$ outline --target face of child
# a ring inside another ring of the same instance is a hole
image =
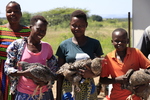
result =
[[[70,24],[70,28],[75,37],[79,37],[84,36],[85,31],[87,26],[87,24],[83,18],[81,18],[73,17],[71,20]]]
[[[117,51],[122,51],[126,50],[127,46],[127,45],[129,41],[127,37],[127,34],[125,32],[117,31],[113,33],[112,36],[112,40],[111,41],[114,46],[115,47]]]
[[[22,16],[21,10],[19,8],[18,4],[14,3],[10,3],[6,8],[6,16],[9,23],[19,23]]]
[[[40,20],[39,20],[32,26],[31,27],[31,34],[30,35],[32,38],[33,39],[37,41],[39,41],[46,35],[47,25],[45,23]]]

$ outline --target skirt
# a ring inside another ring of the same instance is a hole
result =
[[[68,80],[64,79],[62,87],[62,100],[65,100],[65,97],[70,98],[72,98],[68,100],[73,100],[73,98],[75,98],[75,100],[97,100],[97,93],[95,84],[93,79],[87,79],[83,82],[85,83],[80,83],[79,85],[80,91],[79,92],[75,91],[74,91],[74,97],[71,97],[69,96],[73,96],[72,93],[73,92],[72,89],[72,85]]]
[[[15,98],[15,100],[39,100],[39,99],[40,95],[34,95],[34,96],[24,93],[22,93],[17,91]],[[43,93],[42,98],[40,100],[54,100],[52,89],[47,90],[49,91]]]
[[[0,83],[1,81],[0,86],[0,90],[1,88],[0,92],[1,91],[3,96],[3,100],[11,100],[11,96],[7,94],[9,94],[9,85],[10,87],[9,82],[8,76],[4,73],[4,64],[5,60],[0,59]],[[1,97],[0,96],[0,98],[1,98]]]

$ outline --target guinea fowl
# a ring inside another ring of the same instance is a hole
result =
[[[135,71],[134,71],[131,69],[127,71],[126,76],[128,74],[129,75],[128,79],[129,83],[126,87],[126,89],[130,90],[132,93],[131,95],[133,95],[133,94],[137,96],[141,97],[142,100],[150,100],[149,95],[150,97],[150,84],[149,86],[150,78],[150,73],[149,69],[142,69]],[[140,86],[145,86],[144,90],[137,93],[135,90],[136,89],[134,88]],[[127,100],[132,100],[132,96],[129,96]]]
[[[35,95],[38,89],[39,87],[40,89],[40,95],[38,100],[40,100],[41,99],[43,94],[42,94],[41,90],[42,92],[42,86],[41,88],[38,84],[39,81],[43,81],[43,82],[47,83],[48,88],[51,88],[52,87],[52,83],[55,79],[55,77],[53,73],[51,72],[50,68],[46,66],[39,63],[30,63],[22,61],[18,63],[18,66],[22,68],[23,72],[24,70],[28,70],[29,69],[31,73],[34,77],[38,79],[39,80],[33,79],[30,77],[25,77],[31,79],[32,79],[34,83],[38,85],[35,90],[33,94],[31,95],[34,96]]]
[[[81,82],[83,78],[82,77],[79,73],[79,69],[83,69],[90,68],[92,72],[96,75],[100,75],[101,71],[101,61],[104,59],[102,58],[94,58],[93,60],[89,59],[78,60],[73,63],[67,63],[63,64],[60,68],[56,73],[59,74],[63,75],[68,81],[72,83],[73,86],[75,86],[75,90],[79,92],[80,90],[79,86],[78,86],[80,82]]]

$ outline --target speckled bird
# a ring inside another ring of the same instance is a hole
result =
[[[55,73],[63,75],[66,79],[72,83],[72,85],[76,86],[75,87],[75,90],[78,91],[80,91],[79,84],[82,79],[82,77],[79,73],[79,69],[86,69],[86,67],[89,67],[94,74],[96,75],[100,75],[101,71],[101,61],[104,59],[102,58],[94,58],[93,60],[89,59],[78,60],[73,63],[66,63],[60,67],[60,69]]]
[[[142,100],[150,100],[149,95],[150,97],[150,84],[149,86],[150,78],[150,74],[148,69],[139,69],[141,70],[134,71],[131,75],[129,79],[129,84],[127,88],[129,90],[134,94],[131,95],[135,94],[134,95],[141,97]],[[138,93],[135,93],[137,92],[133,89],[137,86],[142,86],[143,85],[147,86],[146,87],[144,90]]]
[[[51,72],[49,67],[46,66],[39,63],[30,63],[22,61],[17,64],[21,67],[22,67],[22,69],[23,71],[29,69],[32,75],[37,78],[46,83],[50,83],[48,84],[51,85],[51,82],[54,81],[55,77],[53,73]],[[29,77],[26,77],[32,79],[34,83],[38,83],[38,81]]]

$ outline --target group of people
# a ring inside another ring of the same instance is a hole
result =
[[[67,94],[72,92],[72,84],[62,75],[57,75],[55,74],[59,67],[66,63],[72,63],[77,60],[84,59],[93,59],[96,57],[100,57],[104,54],[100,42],[97,40],[89,37],[84,34],[88,25],[87,18],[86,14],[83,11],[79,10],[74,11],[71,15],[70,22],[70,29],[73,35],[73,37],[63,41],[58,47],[56,54],[57,58],[53,55],[53,50],[50,44],[41,40],[46,34],[47,27],[48,23],[44,17],[39,15],[33,16],[30,21],[30,27],[20,25],[20,21],[22,14],[20,5],[16,1],[12,1],[7,4],[6,9],[6,15],[8,23],[0,26],[0,62],[0,98],[4,98],[1,100],[37,100],[41,97],[41,100],[54,100],[53,92],[52,89],[47,87],[47,83],[41,81],[31,74],[30,70],[23,70],[18,66],[18,62],[23,61],[30,63],[39,63],[44,65],[48,65],[54,75],[56,75],[57,87],[56,100],[74,100],[72,99],[81,100],[97,100],[97,93],[95,85],[93,78],[99,76],[95,76],[89,68],[85,70],[81,69],[79,71],[82,76],[86,80],[81,84],[79,85],[80,89],[80,93],[75,91],[75,96],[70,99],[64,99],[63,96],[70,96]],[[139,49],[127,47],[128,43],[129,43],[128,34],[126,30],[122,28],[116,28],[112,33],[112,38],[111,42],[114,46],[115,50],[109,53],[105,57],[105,62],[102,66],[102,71],[100,75],[100,83],[105,84],[114,84],[110,96],[110,100],[126,100],[127,97],[132,94],[129,90],[123,89],[121,88],[121,84],[128,81],[124,81],[124,74],[130,69],[138,70],[141,68],[147,69],[146,68],[150,67],[150,62],[143,54]],[[139,86],[134,89],[138,92],[141,91],[145,86]],[[134,95],[132,100],[142,100],[141,98]],[[37,86],[43,87],[41,91],[39,88],[35,94],[34,93]],[[7,96],[9,91],[13,96]],[[33,79],[37,81],[35,84],[33,81]],[[26,78],[28,77],[32,78],[32,79]],[[146,45],[148,48],[150,46]],[[8,84],[11,83],[11,85]]]

